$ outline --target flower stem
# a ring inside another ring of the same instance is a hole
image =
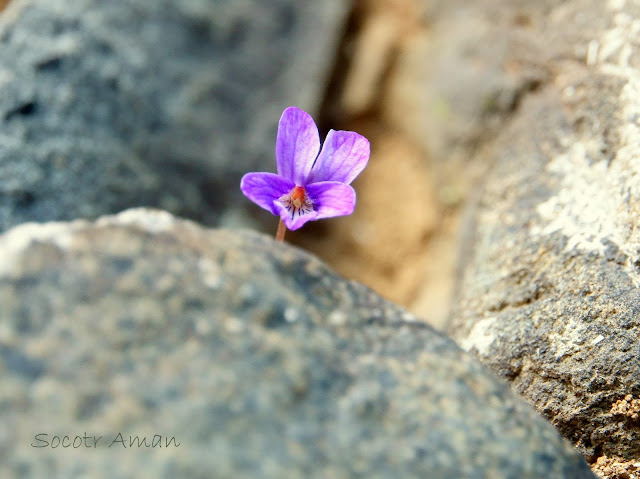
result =
[[[282,242],[284,239],[286,231],[286,227],[284,223],[280,217],[275,239],[277,241]]]

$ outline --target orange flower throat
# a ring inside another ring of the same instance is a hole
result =
[[[295,207],[299,208],[301,205],[306,199],[306,195],[304,187],[299,186],[295,186],[290,194],[291,199]]]
[[[306,194],[305,188],[301,186],[295,186],[289,193],[279,198],[279,200],[285,207],[290,214],[292,219],[294,218],[297,213],[298,217],[313,211],[313,204]]]

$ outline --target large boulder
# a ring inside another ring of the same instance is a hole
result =
[[[277,122],[283,109],[292,103],[314,111],[322,97],[348,5],[348,1],[298,2],[291,0],[222,2],[209,0],[14,0],[0,16],[0,231],[23,222],[92,218],[133,206],[156,206],[211,224],[247,222],[248,202],[240,201],[239,180],[245,171],[275,169],[273,157]]]
[[[0,473],[3,478],[79,477],[106,478],[143,477],[385,478],[396,477],[593,478],[585,460],[524,402],[449,339],[357,283],[339,278],[314,256],[255,233],[205,229],[161,211],[131,210],[92,222],[25,224],[0,235],[0,422]]]
[[[632,407],[620,407],[624,403],[632,404],[640,395],[640,231],[638,220],[640,200],[640,79],[637,68],[640,61],[640,6],[631,2],[604,2],[576,0],[549,6],[544,21],[532,25],[545,48],[537,62],[546,64],[551,77],[519,102],[517,110],[479,158],[494,166],[467,225],[455,309],[449,331],[461,344],[506,379],[590,459],[609,455],[637,461],[640,456],[640,423]]]

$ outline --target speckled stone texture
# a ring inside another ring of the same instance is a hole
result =
[[[24,224],[0,236],[0,410],[0,475],[4,478],[246,477],[263,478],[425,478],[480,477],[503,478],[593,478],[583,458],[528,406],[450,340],[361,285],[338,277],[314,256],[256,233],[205,229],[164,212],[138,209],[90,222]],[[175,439],[179,447],[129,447],[130,436],[147,437],[150,445],[154,435]],[[51,448],[55,435],[70,435],[71,448]]]
[[[552,78],[522,100],[518,109],[489,148],[485,148],[483,159],[494,165],[469,224],[451,332],[460,344],[505,378],[592,461],[602,456],[640,459],[640,422],[614,408],[623,397],[640,398],[640,214],[640,127],[640,79],[637,68],[640,64],[640,5],[636,2],[568,1],[549,8],[544,22],[534,24],[547,53],[539,61],[546,61]]]
[[[292,104],[314,111],[321,100],[348,4],[340,0],[312,2],[248,0],[244,1],[197,0],[14,0],[0,16],[0,232],[21,222],[92,218],[134,206],[156,206],[208,224],[247,223],[255,210],[242,198],[237,185],[245,171],[275,169],[274,150],[277,122],[283,109]]]

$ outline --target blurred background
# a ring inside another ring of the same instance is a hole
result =
[[[285,107],[295,105],[313,114],[324,136],[329,128],[355,130],[371,140],[372,154],[369,166],[354,183],[359,199],[354,215],[313,223],[286,238],[321,257],[342,275],[359,281],[440,328],[447,319],[453,287],[462,213],[487,165],[474,159],[527,90],[535,88],[546,72],[527,61],[531,47],[530,33],[540,6],[495,0],[462,1],[400,0],[328,0],[323,2],[190,0],[100,4],[91,2],[0,0],[4,25],[3,62],[7,69],[0,98],[4,134],[11,139],[4,154],[4,202],[0,202],[0,232],[22,222],[92,218],[136,206],[158,207],[213,227],[250,228],[274,234],[278,220],[242,197],[238,186],[241,176],[248,171],[275,171],[274,152],[278,118]]]
[[[387,298],[401,304],[436,327],[443,328],[448,318],[459,263],[464,256],[460,250],[461,238],[470,234],[470,207],[477,201],[480,181],[490,166],[484,158],[496,134],[527,93],[536,89],[549,75],[537,32],[548,6],[556,2],[507,2],[499,0],[454,1],[407,0],[355,0],[351,5],[336,54],[334,66],[320,109],[321,124],[325,129],[336,128],[359,131],[371,140],[372,154],[369,166],[354,183],[359,201],[353,216],[313,223],[290,236],[292,241],[319,255],[345,276],[359,280]]]
[[[329,84],[322,103],[320,119],[324,128],[355,130],[367,137],[372,144],[372,156],[368,167],[354,183],[358,196],[357,211],[350,217],[314,223],[290,236],[294,242],[319,255],[345,276],[360,281],[438,327],[443,326],[447,316],[453,281],[457,243],[458,215],[468,187],[468,180],[452,173],[451,165],[446,162],[439,165],[430,158],[428,139],[424,129],[435,113],[427,97],[429,32],[425,8],[428,2],[409,0],[392,1],[360,0],[354,2],[348,16]]]

